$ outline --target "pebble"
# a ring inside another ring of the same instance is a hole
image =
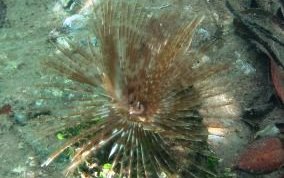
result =
[[[86,26],[86,22],[87,20],[83,15],[77,14],[75,14],[71,16],[66,18],[63,23],[63,27],[66,28],[70,29],[72,31],[79,30],[85,27]]]
[[[24,125],[26,123],[27,119],[28,119],[27,114],[26,114],[22,112],[15,112],[14,115],[14,117],[13,117],[16,123],[22,125]]]

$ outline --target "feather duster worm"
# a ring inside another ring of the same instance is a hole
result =
[[[47,166],[65,150],[74,145],[78,147],[65,174],[71,174],[78,166],[92,161],[99,167],[105,163],[111,163],[111,171],[120,177],[159,177],[163,175],[170,177],[213,177],[217,176],[203,164],[210,155],[207,143],[207,128],[204,124],[199,111],[202,107],[204,114],[208,114],[206,107],[212,109],[229,105],[229,102],[217,102],[212,105],[202,106],[203,102],[210,98],[220,95],[227,84],[223,82],[223,87],[216,83],[213,77],[229,69],[226,64],[211,64],[199,62],[208,46],[204,46],[197,50],[191,50],[191,44],[195,30],[202,21],[203,17],[196,17],[190,22],[186,21],[182,23],[175,29],[160,31],[162,22],[168,22],[174,19],[172,14],[162,14],[158,16],[150,16],[138,1],[106,0],[94,5],[93,16],[90,20],[91,28],[98,41],[97,47],[89,39],[87,47],[69,42],[67,46],[57,45],[60,53],[45,63],[50,67],[70,81],[53,84],[49,83],[46,87],[52,87],[71,92],[73,96],[64,110],[65,116],[54,118],[60,120],[61,124],[48,130],[55,132],[73,127],[83,127],[78,134],[71,138],[59,149],[51,155],[41,166]]]

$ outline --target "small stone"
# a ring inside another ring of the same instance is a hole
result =
[[[32,156],[28,157],[28,160],[26,162],[27,165],[31,167],[35,167],[37,164],[35,158]]]
[[[27,114],[26,114],[22,112],[15,112],[14,115],[14,117],[13,117],[16,123],[22,125],[24,125],[26,123],[27,119],[28,119]]]
[[[260,137],[275,136],[280,133],[279,129],[277,128],[275,124],[270,124],[268,125],[263,129],[257,132],[255,136],[255,138]]]
[[[20,166],[17,167],[12,170],[13,173],[21,174],[25,172],[27,170],[26,167]]]
[[[74,31],[74,30],[78,30],[83,28],[86,24],[86,18],[82,15],[78,14],[74,14],[76,15],[73,15],[65,19],[65,21],[63,23],[63,27],[67,28]]]
[[[19,144],[18,142],[18,149],[23,149],[24,147],[24,142],[20,142]]]

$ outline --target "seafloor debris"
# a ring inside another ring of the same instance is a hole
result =
[[[266,138],[260,139],[254,142],[245,149],[243,153],[241,153],[240,157],[236,166],[236,168],[249,172],[254,173],[265,173],[273,171],[279,168],[283,165],[284,165],[284,153],[283,144],[279,138],[273,137],[271,138]]]

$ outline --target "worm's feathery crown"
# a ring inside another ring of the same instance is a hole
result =
[[[210,177],[215,175],[202,166],[198,158],[206,155],[206,147],[207,131],[198,112],[204,98],[214,95],[214,93],[206,93],[208,87],[194,87],[197,82],[205,80],[226,69],[226,65],[211,66],[206,64],[196,67],[196,59],[203,55],[198,52],[193,52],[190,48],[194,32],[202,20],[202,16],[195,18],[190,22],[181,23],[178,29],[161,33],[150,33],[150,29],[161,28],[161,23],[172,20],[173,16],[169,14],[156,17],[149,14],[137,1],[111,0],[105,0],[94,6],[94,19],[90,19],[94,33],[100,45],[94,46],[89,39],[88,47],[75,44],[70,42],[68,47],[58,46],[60,54],[45,63],[61,75],[71,80],[71,84],[58,84],[50,86],[69,91],[75,96],[70,105],[68,115],[61,117],[62,125],[51,129],[55,131],[84,124],[89,126],[80,131],[78,135],[72,138],[46,160],[41,166],[47,166],[67,148],[82,141],[80,148],[73,157],[70,165],[67,169],[67,173],[71,172],[79,165],[91,157],[99,157],[107,161],[112,163],[112,169],[121,176],[134,177],[157,177],[163,173],[175,177],[183,175],[194,177],[204,174]],[[94,123],[94,118],[100,118]]]

